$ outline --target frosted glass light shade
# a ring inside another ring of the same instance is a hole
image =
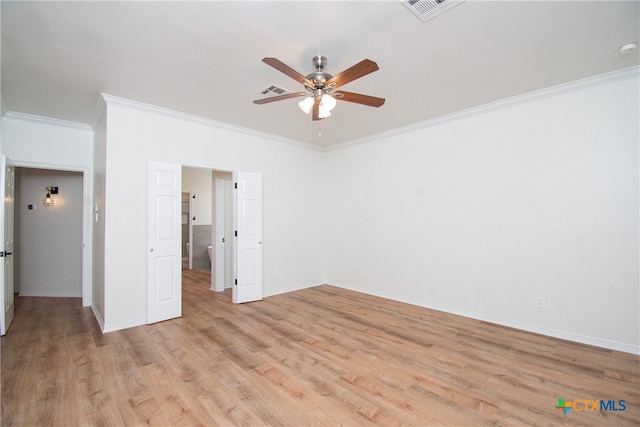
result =
[[[329,117],[331,114],[330,109],[321,103],[319,106],[318,117],[318,118],[323,119]]]
[[[309,114],[312,108],[315,101],[313,97],[306,97],[306,98],[298,103],[298,104],[301,109],[305,114]]]
[[[322,95],[321,100],[321,105],[324,105],[330,112],[336,105],[336,99],[332,96],[326,93]]]

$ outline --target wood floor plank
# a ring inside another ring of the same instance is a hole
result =
[[[183,273],[183,317],[102,335],[90,309],[81,307],[81,299],[17,297],[15,322],[1,341],[1,425],[6,426],[58,425],[71,426],[171,425],[244,426],[466,425],[640,425],[640,357],[560,340],[324,285],[272,297],[251,304],[233,305],[229,289],[219,294],[210,290],[210,275],[194,270]],[[626,401],[626,411],[571,411],[566,415],[554,407],[561,396],[567,401],[582,399]]]

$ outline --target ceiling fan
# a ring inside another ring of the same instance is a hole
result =
[[[336,100],[341,100],[373,107],[379,107],[384,104],[386,99],[356,93],[336,90],[338,88],[352,81],[378,70],[378,65],[373,61],[365,59],[340,73],[334,76],[323,71],[327,61],[326,57],[318,55],[312,58],[316,71],[305,76],[294,70],[276,58],[265,57],[262,61],[304,85],[306,91],[291,93],[253,101],[256,104],[264,104],[287,99],[305,96],[306,98],[299,103],[300,108],[307,114],[312,111],[312,120],[316,121],[329,117],[336,104]]]

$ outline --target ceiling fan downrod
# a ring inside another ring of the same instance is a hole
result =
[[[313,56],[312,61],[315,67],[318,72],[322,71],[327,62],[327,58],[321,55],[318,55],[314,57]]]

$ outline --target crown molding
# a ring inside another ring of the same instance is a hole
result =
[[[91,121],[91,125],[92,129],[95,129],[99,123],[100,120],[106,108],[106,103],[103,97],[104,96],[99,96],[98,101],[94,110]]]
[[[457,120],[492,111],[536,100],[570,93],[621,81],[640,78],[640,65],[628,68],[590,77],[506,98],[420,122],[350,141],[326,147],[325,151],[331,151],[384,138],[387,138],[430,127],[443,123]]]
[[[63,120],[40,116],[12,111],[8,111],[4,116],[4,118],[20,120],[23,121],[34,122],[42,124],[68,128],[79,130],[88,131],[93,131],[90,125],[82,123]]]
[[[232,131],[275,141],[318,151],[324,151],[324,147],[302,142],[296,140],[283,137],[234,125],[194,115],[173,110],[123,98],[104,93],[100,94],[106,105],[121,106],[132,109],[176,119],[216,128]]]
[[[616,82],[640,77],[640,65],[629,68],[586,78],[507,98],[474,107],[402,127],[356,139],[351,141],[327,146],[308,143],[242,127],[194,115],[102,93],[94,111],[91,125],[12,111],[7,111],[3,116],[4,118],[21,120],[86,131],[92,131],[107,105],[119,105],[125,107],[217,128],[231,131],[323,152],[330,151],[376,140],[395,136],[476,115],[540,99],[569,93]],[[6,110],[3,98],[2,107]]]

